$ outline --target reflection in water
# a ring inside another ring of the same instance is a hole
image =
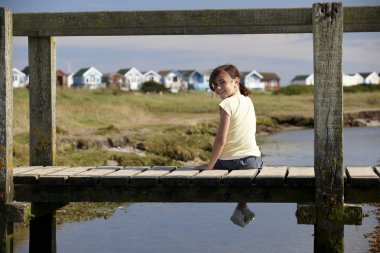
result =
[[[313,225],[297,225],[295,216],[296,204],[271,204],[253,203],[249,204],[256,213],[256,217],[254,221],[243,229],[232,224],[229,219],[235,204],[231,203],[202,204],[196,203],[137,203],[128,206],[127,211],[123,209],[118,210],[113,217],[107,220],[99,219],[85,222],[65,224],[58,228],[57,235],[58,252],[62,253],[69,252],[138,252],[192,253],[197,252],[285,252],[298,253],[313,252]],[[270,165],[313,165],[313,129],[285,132],[259,138],[258,142],[263,151],[265,164]],[[352,128],[344,130],[344,155],[345,163],[351,165],[374,165],[379,162],[380,138],[380,128]],[[364,218],[362,226],[345,226],[345,252],[368,252],[369,248],[368,241],[363,238],[363,234],[372,230],[377,223],[375,218],[371,212],[369,217]],[[17,245],[16,253],[28,252],[27,240]],[[373,207],[364,205],[365,212],[369,212]],[[15,239],[19,240],[21,236],[17,234]]]
[[[14,248],[14,252],[28,252],[28,247],[27,249],[28,244],[29,234],[29,228],[27,227],[19,227],[21,228],[17,228],[17,230],[15,233]]]

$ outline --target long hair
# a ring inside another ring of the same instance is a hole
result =
[[[234,65],[230,64],[225,64],[227,65],[222,65],[214,69],[211,74],[209,80],[209,86],[212,91],[215,91],[214,85],[216,77],[221,73],[226,73],[233,79],[234,79],[238,76],[239,80],[241,79],[241,76],[239,71]],[[240,80],[239,84],[239,89],[241,94],[245,96],[248,96],[250,93],[250,91],[244,86]]]

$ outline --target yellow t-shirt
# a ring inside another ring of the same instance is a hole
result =
[[[260,150],[256,143],[255,135],[256,131],[256,118],[253,103],[249,97],[240,94],[236,94],[232,96],[224,99],[219,105],[230,117],[230,124],[225,145],[219,158],[222,160],[227,160],[236,159],[249,156],[261,156]]]

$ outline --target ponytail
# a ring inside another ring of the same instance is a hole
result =
[[[245,96],[247,96],[251,93],[245,86],[245,85],[240,82],[239,83],[239,89],[241,94]]]

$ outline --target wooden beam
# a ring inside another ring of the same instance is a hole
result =
[[[296,214],[297,220],[297,224],[316,224],[316,205],[313,203],[309,204],[297,204],[297,209]],[[361,225],[362,223],[363,213],[363,209],[361,204],[344,204],[344,224],[347,225]]]
[[[13,202],[7,205],[7,218],[13,222],[16,222],[29,223],[31,217],[30,216],[31,213],[30,210],[31,205],[26,203],[17,202]]]
[[[301,203],[314,201],[314,188],[310,187],[287,188],[283,187],[230,187],[225,185],[211,186],[213,187],[203,186],[138,186],[134,187],[130,186],[111,186],[89,185],[84,186],[68,185],[15,185],[15,201],[54,202],[58,199],[63,202],[251,202],[274,203]]]
[[[188,11],[184,10],[168,11],[136,11],[114,12],[77,12],[55,13],[13,13],[14,25],[14,36],[83,36],[132,35],[191,35],[214,34],[245,34],[312,33],[312,10],[308,8],[288,8],[286,9],[245,9],[223,10],[194,10]],[[380,6],[364,7],[345,7],[344,32],[380,32]]]
[[[35,166],[47,166],[55,165],[56,155],[56,133],[55,112],[56,90],[56,58],[55,39],[52,37],[29,37],[29,83],[30,105],[30,165]],[[56,225],[55,210],[44,215],[31,220],[30,225],[30,235],[29,252],[56,252]],[[39,203],[32,203],[32,215],[34,210],[39,208]]]
[[[56,58],[55,39],[51,37],[29,37],[29,69],[30,117],[30,165],[35,166],[48,166],[55,165],[56,153],[56,127],[55,116],[56,111],[55,107],[56,97]]]
[[[315,185],[316,223],[314,227],[314,252],[344,252],[344,213],[343,202],[344,192],[343,163],[343,147],[342,143],[343,135],[342,104],[342,46],[343,24],[343,9],[341,3],[318,3],[313,5],[313,35],[314,57],[314,78],[315,82],[314,87],[314,151]]]
[[[380,6],[363,6],[361,7],[344,7],[344,11],[343,30],[345,32],[380,32]]]
[[[12,12],[8,9],[0,8],[0,253],[10,252],[13,251],[13,222],[7,218],[6,206],[13,201],[13,194],[12,161],[12,136],[13,114],[13,87],[12,80],[13,76],[12,63]]]
[[[246,9],[224,10],[203,10],[189,11],[185,10],[169,11],[137,11],[115,12],[92,12],[70,13],[22,13],[14,15],[14,36],[73,36],[104,35],[179,35],[212,34],[236,34],[259,33],[286,33],[290,32],[301,33],[311,31],[311,22],[310,9],[304,8],[297,9]]]

